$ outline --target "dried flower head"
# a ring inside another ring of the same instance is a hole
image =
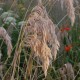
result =
[[[63,65],[59,70],[60,76],[61,74],[61,79],[59,80],[74,80],[74,71],[72,65],[73,64],[67,63]]]

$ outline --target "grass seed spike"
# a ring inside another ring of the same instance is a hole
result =
[[[34,54],[34,56],[40,57],[39,58],[42,63],[42,68],[44,72],[46,78],[48,68],[50,64],[50,62],[52,59],[53,57],[55,61],[57,53],[57,52],[59,48],[59,40],[58,42],[57,37],[55,33],[55,26],[54,24],[48,16],[47,12],[44,6],[42,5],[41,0],[39,0],[39,1],[38,5],[33,8],[30,15],[29,16],[28,20],[27,21],[25,32],[25,39],[24,43],[25,41],[25,46],[27,46],[31,47],[32,50]]]

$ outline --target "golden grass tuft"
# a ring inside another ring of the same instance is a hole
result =
[[[71,22],[72,27],[73,26],[75,21],[75,12],[74,3],[75,1],[78,5],[78,1],[74,0],[58,0],[56,1],[60,1],[62,10],[64,8],[66,8],[67,13],[69,18],[70,18]],[[53,0],[47,0],[51,2],[51,1],[55,1]]]
[[[12,49],[12,45],[10,36],[8,34],[4,28],[2,27],[0,27],[0,37],[3,39],[7,46],[7,53],[8,57],[10,57]]]
[[[75,9],[73,3],[74,5],[74,1],[72,0],[65,0],[64,3],[67,9],[67,13],[71,21],[71,25],[73,26],[75,21]]]
[[[40,57],[39,58],[42,63],[42,68],[44,72],[46,78],[48,68],[50,64],[51,59],[52,61],[52,56],[55,60],[56,58],[57,52],[59,48],[59,40],[58,42],[57,37],[55,33],[55,26],[54,24],[48,16],[47,12],[45,8],[45,7],[40,4],[39,4],[33,8],[31,13],[27,21],[25,32],[25,38],[24,42],[25,46],[29,47],[27,46],[31,47],[32,50],[34,54],[34,56]]]
[[[58,0],[61,2],[61,6],[63,10],[63,6],[66,7],[67,11],[66,9],[69,19],[70,17],[71,23],[72,27],[73,26],[75,21],[75,11],[74,4],[74,0]]]

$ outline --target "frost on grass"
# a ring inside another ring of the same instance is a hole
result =
[[[26,24],[26,22],[24,21],[20,21],[18,24],[18,26],[22,26]]]
[[[9,17],[13,15],[12,12],[13,11],[6,11],[8,12],[3,12],[1,16],[2,19]]]
[[[8,17],[4,19],[4,23],[9,24],[17,25],[16,24],[16,19],[13,17]]]
[[[40,4],[39,4],[33,8],[31,13],[27,21],[25,32],[25,46],[28,46],[26,47],[30,46],[34,54],[34,56],[40,57],[39,58],[42,63],[42,68],[44,72],[46,78],[48,68],[50,64],[50,62],[52,59],[53,57],[55,61],[57,53],[57,52],[59,48],[59,43],[57,39],[57,37],[55,33],[55,26],[54,24],[48,16],[47,12],[46,11],[45,7]]]
[[[0,19],[6,19],[7,17],[11,17],[18,18],[18,15],[13,12],[14,11],[8,10],[10,11],[4,12],[2,13],[0,17],[2,18]]]
[[[6,31],[3,27],[0,27],[0,37],[3,39],[7,46],[7,53],[8,57],[10,57],[12,49],[11,39],[7,32]]]

